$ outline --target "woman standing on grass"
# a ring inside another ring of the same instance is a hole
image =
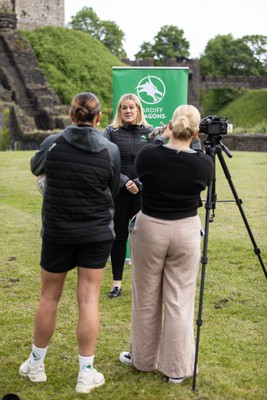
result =
[[[29,358],[20,366],[19,373],[34,382],[43,382],[47,380],[44,363],[49,342],[55,330],[58,304],[62,294],[67,273],[76,267],[78,276],[77,293],[79,312],[77,335],[79,350],[79,371],[76,389],[77,393],[88,393],[91,389],[105,384],[104,376],[93,368],[94,356],[99,328],[99,315],[98,302],[103,272],[115,235],[113,228],[113,199],[119,190],[120,158],[118,148],[103,137],[96,128],[100,122],[101,113],[99,100],[93,93],[86,92],[75,95],[72,101],[70,114],[73,124],[69,126],[60,134],[50,136],[41,145],[41,149],[31,158],[31,170],[36,176],[42,173],[46,173],[46,185],[43,201],[43,215],[41,265],[41,297],[34,319],[34,340]]]
[[[175,110],[169,126],[171,136],[168,145],[147,145],[138,153],[135,165],[142,187],[141,210],[138,214],[131,235],[131,254],[133,266],[132,283],[132,323],[130,352],[120,353],[120,359],[123,363],[132,365],[141,371],[153,371],[157,369],[167,376],[170,383],[180,383],[185,379],[193,375],[195,350],[193,328],[194,304],[195,293],[200,257],[201,226],[197,211],[201,204],[200,194],[212,180],[214,168],[213,161],[209,156],[190,147],[192,140],[198,136],[200,117],[199,111],[193,105],[182,105]]]
[[[115,200],[115,206],[114,225],[116,236],[111,252],[111,259],[113,278],[113,286],[109,293],[109,298],[115,298],[121,295],[122,285],[123,272],[126,255],[126,247],[128,236],[128,227],[130,219],[140,210],[140,203],[141,185],[134,164],[135,158],[139,150],[150,142],[159,143],[164,143],[169,136],[164,133],[164,129],[155,129],[150,125],[146,121],[140,100],[135,94],[125,94],[120,99],[117,106],[114,122],[104,130],[104,136],[109,140],[117,145],[120,151],[121,159],[120,190],[118,195]],[[161,137],[157,133],[162,133]]]

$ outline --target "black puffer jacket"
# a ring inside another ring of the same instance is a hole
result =
[[[138,184],[137,180],[138,176],[134,166],[134,162],[137,154],[140,149],[149,142],[152,143],[156,142],[161,143],[165,141],[159,137],[156,137],[156,139],[149,139],[148,134],[154,130],[153,126],[146,127],[143,125],[126,125],[118,128],[114,128],[110,125],[104,130],[103,134],[108,140],[114,143],[118,146],[120,152],[121,160],[121,166],[120,187],[123,188],[129,179],[134,180]]]
[[[63,244],[74,243],[80,244],[110,240],[114,239],[113,222],[114,207],[113,198],[117,193],[119,188],[120,158],[118,148],[107,140],[95,129],[89,126],[78,126],[70,125],[61,134],[47,140],[47,146],[43,143],[39,153],[37,152],[31,161],[32,173],[37,169],[39,173],[45,172],[47,181],[43,204],[43,239]]]

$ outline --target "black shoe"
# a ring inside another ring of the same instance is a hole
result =
[[[115,298],[119,296],[120,296],[122,289],[122,287],[114,286],[111,290],[108,295],[111,298]]]

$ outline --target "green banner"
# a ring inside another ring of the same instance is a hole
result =
[[[146,118],[147,122],[154,126],[159,126],[161,122],[165,124],[169,122],[176,107],[182,104],[187,104],[188,94],[188,67],[183,68],[177,67],[113,67],[113,109],[114,115],[119,100],[122,95],[128,93],[136,94],[140,99]]]

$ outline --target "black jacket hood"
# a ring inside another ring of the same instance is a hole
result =
[[[108,140],[104,138],[98,130],[88,125],[79,127],[80,126],[71,125],[66,127],[62,134],[65,140],[72,146],[84,151],[92,152],[97,153],[101,151],[106,148],[106,143],[104,143]]]

